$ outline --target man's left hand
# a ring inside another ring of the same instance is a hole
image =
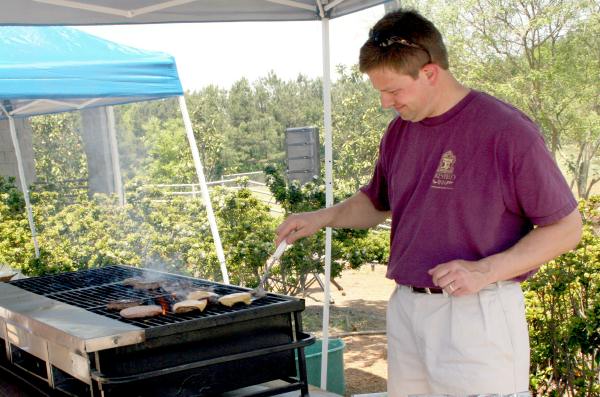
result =
[[[429,270],[428,273],[432,276],[433,282],[436,286],[444,289],[449,295],[456,296],[462,296],[477,293],[487,285],[495,281],[490,279],[491,269],[490,264],[484,260],[478,261],[452,260],[452,261],[440,264]]]

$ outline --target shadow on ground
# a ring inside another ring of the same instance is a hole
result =
[[[359,365],[366,368],[370,368],[382,361],[386,362],[387,358],[386,341],[385,336],[358,336],[343,338],[346,345],[344,359],[348,366]]]
[[[355,394],[378,393],[386,390],[386,379],[363,370],[352,368],[345,369],[346,389],[345,396],[349,397]]]
[[[356,300],[345,301],[344,306],[336,305],[330,305],[330,334],[361,331],[374,331],[385,330],[385,312],[388,301],[370,301],[360,299]],[[320,335],[322,328],[323,306],[307,306],[303,314],[303,324],[306,331]]]

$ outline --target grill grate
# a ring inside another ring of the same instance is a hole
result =
[[[75,272],[23,279],[12,281],[11,284],[34,293],[81,308],[100,315],[143,328],[152,328],[193,321],[204,321],[217,316],[234,317],[243,312],[257,313],[277,305],[297,302],[292,298],[273,294],[269,294],[263,298],[254,300],[251,305],[237,305],[231,308],[216,304],[211,304],[202,312],[197,311],[180,314],[169,314],[143,319],[126,319],[121,317],[118,311],[110,311],[106,309],[106,305],[109,301],[133,298],[142,299],[149,304],[156,304],[156,298],[163,297],[168,299],[173,295],[161,288],[154,290],[138,290],[122,284],[122,280],[132,277],[142,277],[153,280],[158,280],[170,282],[183,282],[199,289],[209,289],[220,295],[224,295],[249,290],[244,288],[219,284],[203,280],[145,269],[140,269],[117,265]]]
[[[64,273],[23,279],[12,281],[11,284],[37,294],[47,296],[53,293],[107,284],[114,283],[129,277],[142,276],[144,271],[143,269],[131,268],[119,266],[106,266],[108,267],[98,268],[81,271]]]

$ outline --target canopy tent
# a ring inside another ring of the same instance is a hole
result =
[[[271,21],[303,21],[331,19],[362,10],[391,0],[130,0],[126,1],[112,0],[21,0],[4,2],[0,19],[1,25],[87,25],[110,24],[132,24],[198,22]]]
[[[24,194],[36,256],[40,256],[37,238],[14,120],[35,115],[75,110],[169,97],[178,96],[188,139],[191,149],[224,280],[229,281],[222,247],[199,155],[176,67],[175,60],[169,54],[142,50],[110,42],[70,27],[56,27],[14,26],[0,28],[0,53],[4,54],[0,61],[0,118],[8,118],[12,141],[14,145],[21,188]],[[118,159],[115,131],[109,129],[113,159]],[[121,187],[119,174],[115,186]],[[112,118],[112,107],[107,114]]]
[[[86,108],[92,106],[101,106],[173,96],[179,96],[183,94],[174,59],[167,54],[142,50],[113,43],[72,28],[60,27],[15,27],[0,27],[0,51],[3,55],[0,60],[0,99],[11,102],[10,115],[14,118]]]
[[[329,38],[329,20],[344,15],[388,2],[399,4],[399,0],[129,0],[125,2],[118,0],[19,0],[3,6],[3,11],[0,17],[0,25],[79,25],[196,22],[271,21],[321,21],[322,29],[324,126],[326,207],[333,205],[332,138],[330,57]],[[327,381],[328,355],[328,340],[332,229],[326,228],[325,260],[325,296],[323,312],[323,336],[321,370],[321,387],[325,388]]]

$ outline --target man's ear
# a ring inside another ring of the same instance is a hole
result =
[[[436,65],[434,64],[427,64],[422,69],[427,79],[433,82],[437,80],[438,70]]]

